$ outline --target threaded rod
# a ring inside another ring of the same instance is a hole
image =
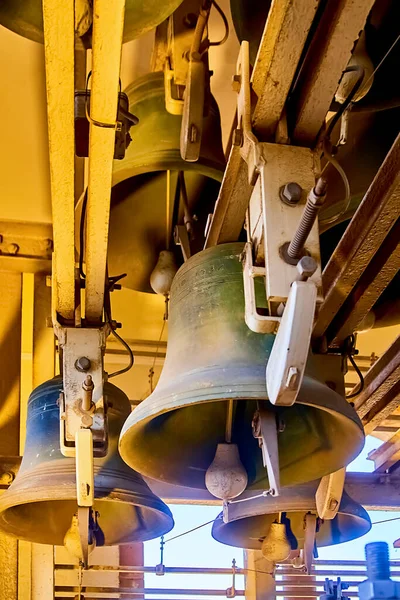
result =
[[[367,573],[368,577],[371,581],[384,580],[390,579],[390,572],[389,553],[388,544],[385,542],[375,542],[367,544],[365,547]]]

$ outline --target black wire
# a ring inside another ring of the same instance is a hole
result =
[[[133,367],[134,363],[134,356],[132,350],[129,345],[115,330],[112,319],[111,312],[110,292],[112,288],[118,280],[125,276],[126,274],[115,277],[108,278],[108,270],[107,268],[106,277],[107,282],[105,294],[104,311],[106,321],[110,326],[111,332],[118,341],[124,346],[127,351],[129,355],[129,364],[125,367],[108,375],[108,379],[127,372]]]
[[[353,355],[355,344],[355,336],[353,333],[346,341],[346,354],[348,359],[352,365],[358,376],[360,380],[356,387],[356,391],[355,391],[345,397],[348,399],[353,398],[358,395],[363,391],[365,383],[363,375],[355,361]]]
[[[86,210],[88,197],[88,188],[86,187],[82,203],[81,215],[80,222],[79,241],[80,245],[79,252],[79,272],[82,279],[87,278],[83,270],[84,254],[84,230],[86,214]]]
[[[341,104],[339,109],[335,115],[330,122],[325,135],[325,139],[330,139],[333,130],[338,121],[349,106],[360,87],[364,78],[365,71],[361,66],[357,65],[353,65],[346,68],[343,75],[350,72],[358,72],[358,77],[351,91],[344,102]]]
[[[218,46],[224,44],[227,40],[229,36],[229,24],[226,16],[224,12],[216,1],[217,0],[212,0],[212,3],[222,18],[225,29],[225,33],[223,37],[220,41],[216,42],[214,42],[210,41],[208,45],[211,46]]]

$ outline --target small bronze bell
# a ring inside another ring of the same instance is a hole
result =
[[[163,3],[156,0],[126,0],[125,7],[125,16],[123,41],[126,42],[136,38],[155,27],[167,18],[181,4],[182,0],[167,0]],[[43,23],[42,0],[1,0],[0,5],[0,24],[20,35],[37,42],[43,43]],[[81,36],[90,33],[92,22],[92,3],[87,0],[75,0],[75,25],[77,33]]]
[[[164,367],[155,391],[134,409],[122,429],[119,448],[123,459],[142,474],[167,482],[190,487],[205,488],[205,475],[215,456],[218,444],[230,442],[237,445],[241,461],[247,472],[249,486],[268,487],[260,449],[252,430],[252,422],[258,403],[275,414],[278,431],[281,485],[289,485],[312,480],[337,470],[351,461],[363,448],[364,434],[361,423],[353,407],[314,374],[311,356],[297,401],[292,407],[273,407],[267,400],[265,369],[275,336],[252,333],[245,324],[242,263],[240,259],[244,244],[232,243],[213,247],[195,255],[184,264],[174,278],[171,290],[168,348]],[[226,433],[230,401],[233,401],[231,435],[228,441]],[[261,281],[258,290],[262,297],[263,287]]]
[[[261,550],[265,539],[270,535],[271,529],[279,520],[278,509],[281,514],[280,519],[286,530],[286,538],[289,542],[292,550],[302,549],[304,545],[305,527],[305,515],[310,512],[316,514],[315,496],[312,492],[307,494],[301,501],[301,509],[297,503],[300,499],[285,495],[285,489],[277,500],[270,497],[263,498],[264,514],[257,514],[224,523],[222,513],[215,519],[212,529],[212,537],[221,543],[246,549]],[[333,520],[321,520],[317,518],[316,537],[315,536],[316,545],[322,547],[346,542],[365,535],[371,528],[371,522],[368,514],[362,506],[351,499],[349,495],[344,491],[337,515]]]
[[[202,234],[207,216],[212,211],[226,164],[223,153],[219,112],[215,100],[211,97],[207,114],[204,118],[204,126],[199,161],[191,163],[183,161],[180,154],[180,134],[182,117],[169,113],[165,106],[164,73],[155,71],[135,81],[125,91],[129,98],[129,110],[139,118],[139,122],[132,131],[133,140],[129,147],[123,160],[114,162],[113,184],[111,203],[109,243],[109,268],[111,273],[128,273],[123,280],[123,286],[139,291],[151,292],[150,275],[156,265],[160,252],[167,249],[172,240],[172,226],[183,221],[183,205],[179,206],[179,172],[183,172],[187,195],[188,208],[192,214],[199,209],[199,221],[197,225],[195,244],[202,248]]]
[[[63,457],[60,451],[59,432],[60,411],[58,401],[62,387],[62,378],[56,377],[35,389],[29,399],[25,450],[20,469],[14,482],[0,497],[0,528],[8,534],[33,542],[57,545],[63,545],[65,535],[70,528],[74,514],[77,510],[75,468],[75,459]],[[123,392],[110,383],[105,383],[104,390],[108,419],[109,447],[107,457],[94,459],[95,489],[94,511],[97,515],[98,539],[102,539],[102,545],[122,544],[152,539],[168,532],[174,524],[169,508],[152,492],[139,474],[129,469],[119,456],[117,446],[118,436],[123,422],[130,411],[129,400]]]

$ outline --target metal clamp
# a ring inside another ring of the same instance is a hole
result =
[[[302,382],[309,349],[317,297],[317,289],[314,283],[310,281],[295,281],[291,286],[288,299],[267,365],[266,374],[266,381],[268,397],[272,404],[282,406],[289,406],[293,405],[297,397]]]
[[[106,411],[103,394],[103,359],[106,337],[108,333],[108,325],[98,328],[83,328],[63,327],[58,324],[55,328],[62,354],[63,389],[60,396],[60,449],[64,456],[73,457],[76,453],[76,435],[83,428],[90,428],[93,438],[93,450],[94,456],[105,456],[107,452],[108,434],[107,436]],[[84,373],[77,368],[77,357],[86,357],[90,363],[90,368]]]
[[[254,279],[257,277],[265,278],[265,267],[256,267],[253,265],[252,246],[252,242],[246,242],[243,256],[243,276],[245,304],[245,321],[249,329],[257,333],[274,333],[279,325],[280,317],[262,315],[258,312],[255,293],[255,284]]]

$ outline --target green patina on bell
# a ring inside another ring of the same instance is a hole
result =
[[[25,450],[20,469],[14,482],[0,497],[0,529],[7,533],[32,542],[56,545],[62,545],[77,508],[76,492],[75,459],[64,457],[60,451],[60,411],[58,402],[62,388],[62,378],[56,377],[35,389],[29,398]],[[94,511],[98,512],[97,522],[104,545],[122,544],[148,540],[167,533],[174,525],[170,510],[161,499],[154,495],[139,474],[129,469],[119,456],[117,445],[122,424],[130,412],[130,403],[125,394],[111,383],[105,383],[104,392],[107,409],[109,443],[107,457],[94,459],[94,472],[95,494]]]
[[[308,493],[301,501],[301,506],[297,506],[300,500],[285,496],[285,489],[278,498],[267,497],[263,499],[264,514],[249,516],[224,523],[222,513],[215,519],[212,529],[212,537],[220,543],[247,549],[260,550],[263,542],[268,534],[272,524],[279,521],[279,513],[282,513],[281,522],[286,526],[286,536],[293,550],[300,549],[304,547],[305,525],[305,517],[307,513],[316,514],[315,497],[314,493]],[[368,514],[364,508],[356,502],[344,491],[337,515],[333,520],[322,520],[317,518],[316,543],[317,547],[329,546],[353,540],[366,534],[371,528],[371,522]]]
[[[269,411],[274,411],[280,424],[278,436],[281,484],[288,485],[310,481],[337,470],[351,461],[363,448],[364,434],[361,423],[353,407],[315,375],[312,360],[309,361],[298,399],[292,407],[273,407],[267,400],[265,369],[275,336],[252,333],[245,324],[242,264],[240,258],[243,248],[241,242],[216,246],[196,254],[183,265],[174,278],[171,290],[168,348],[164,367],[155,391],[134,409],[122,429],[119,448],[122,458],[131,466],[143,474],[163,481],[196,488],[205,488],[205,474],[214,458],[218,444],[225,442],[228,400],[235,400],[231,442],[238,446],[241,461],[247,471],[249,486],[268,487],[260,449],[252,433],[252,420],[259,400]],[[261,281],[257,293],[266,296]]]
[[[123,41],[127,42],[140,36],[155,27],[167,18],[181,4],[182,0],[167,0],[161,2],[157,0],[125,0],[125,15]],[[20,35],[34,41],[44,43],[43,28],[42,0],[2,0],[0,4],[0,24]],[[75,1],[75,13],[80,13],[79,23],[75,27],[83,29],[82,33],[91,34],[91,2],[84,0]]]
[[[109,265],[111,273],[128,273],[123,282],[124,286],[140,291],[151,292],[150,275],[157,262],[159,252],[166,249],[171,239],[172,224],[183,223],[183,210],[175,196],[179,171],[183,171],[185,180],[190,211],[198,214],[199,220],[196,226],[196,238],[192,250],[201,249],[206,218],[213,209],[225,166],[222,144],[220,120],[218,106],[212,97],[205,117],[200,156],[198,162],[184,162],[180,155],[180,134],[182,117],[168,113],[165,106],[164,74],[159,72],[149,74],[132,83],[125,91],[129,98],[129,111],[139,118],[139,124],[130,130],[133,138],[123,160],[114,162],[109,241]],[[167,170],[171,173],[169,211],[167,209]]]

